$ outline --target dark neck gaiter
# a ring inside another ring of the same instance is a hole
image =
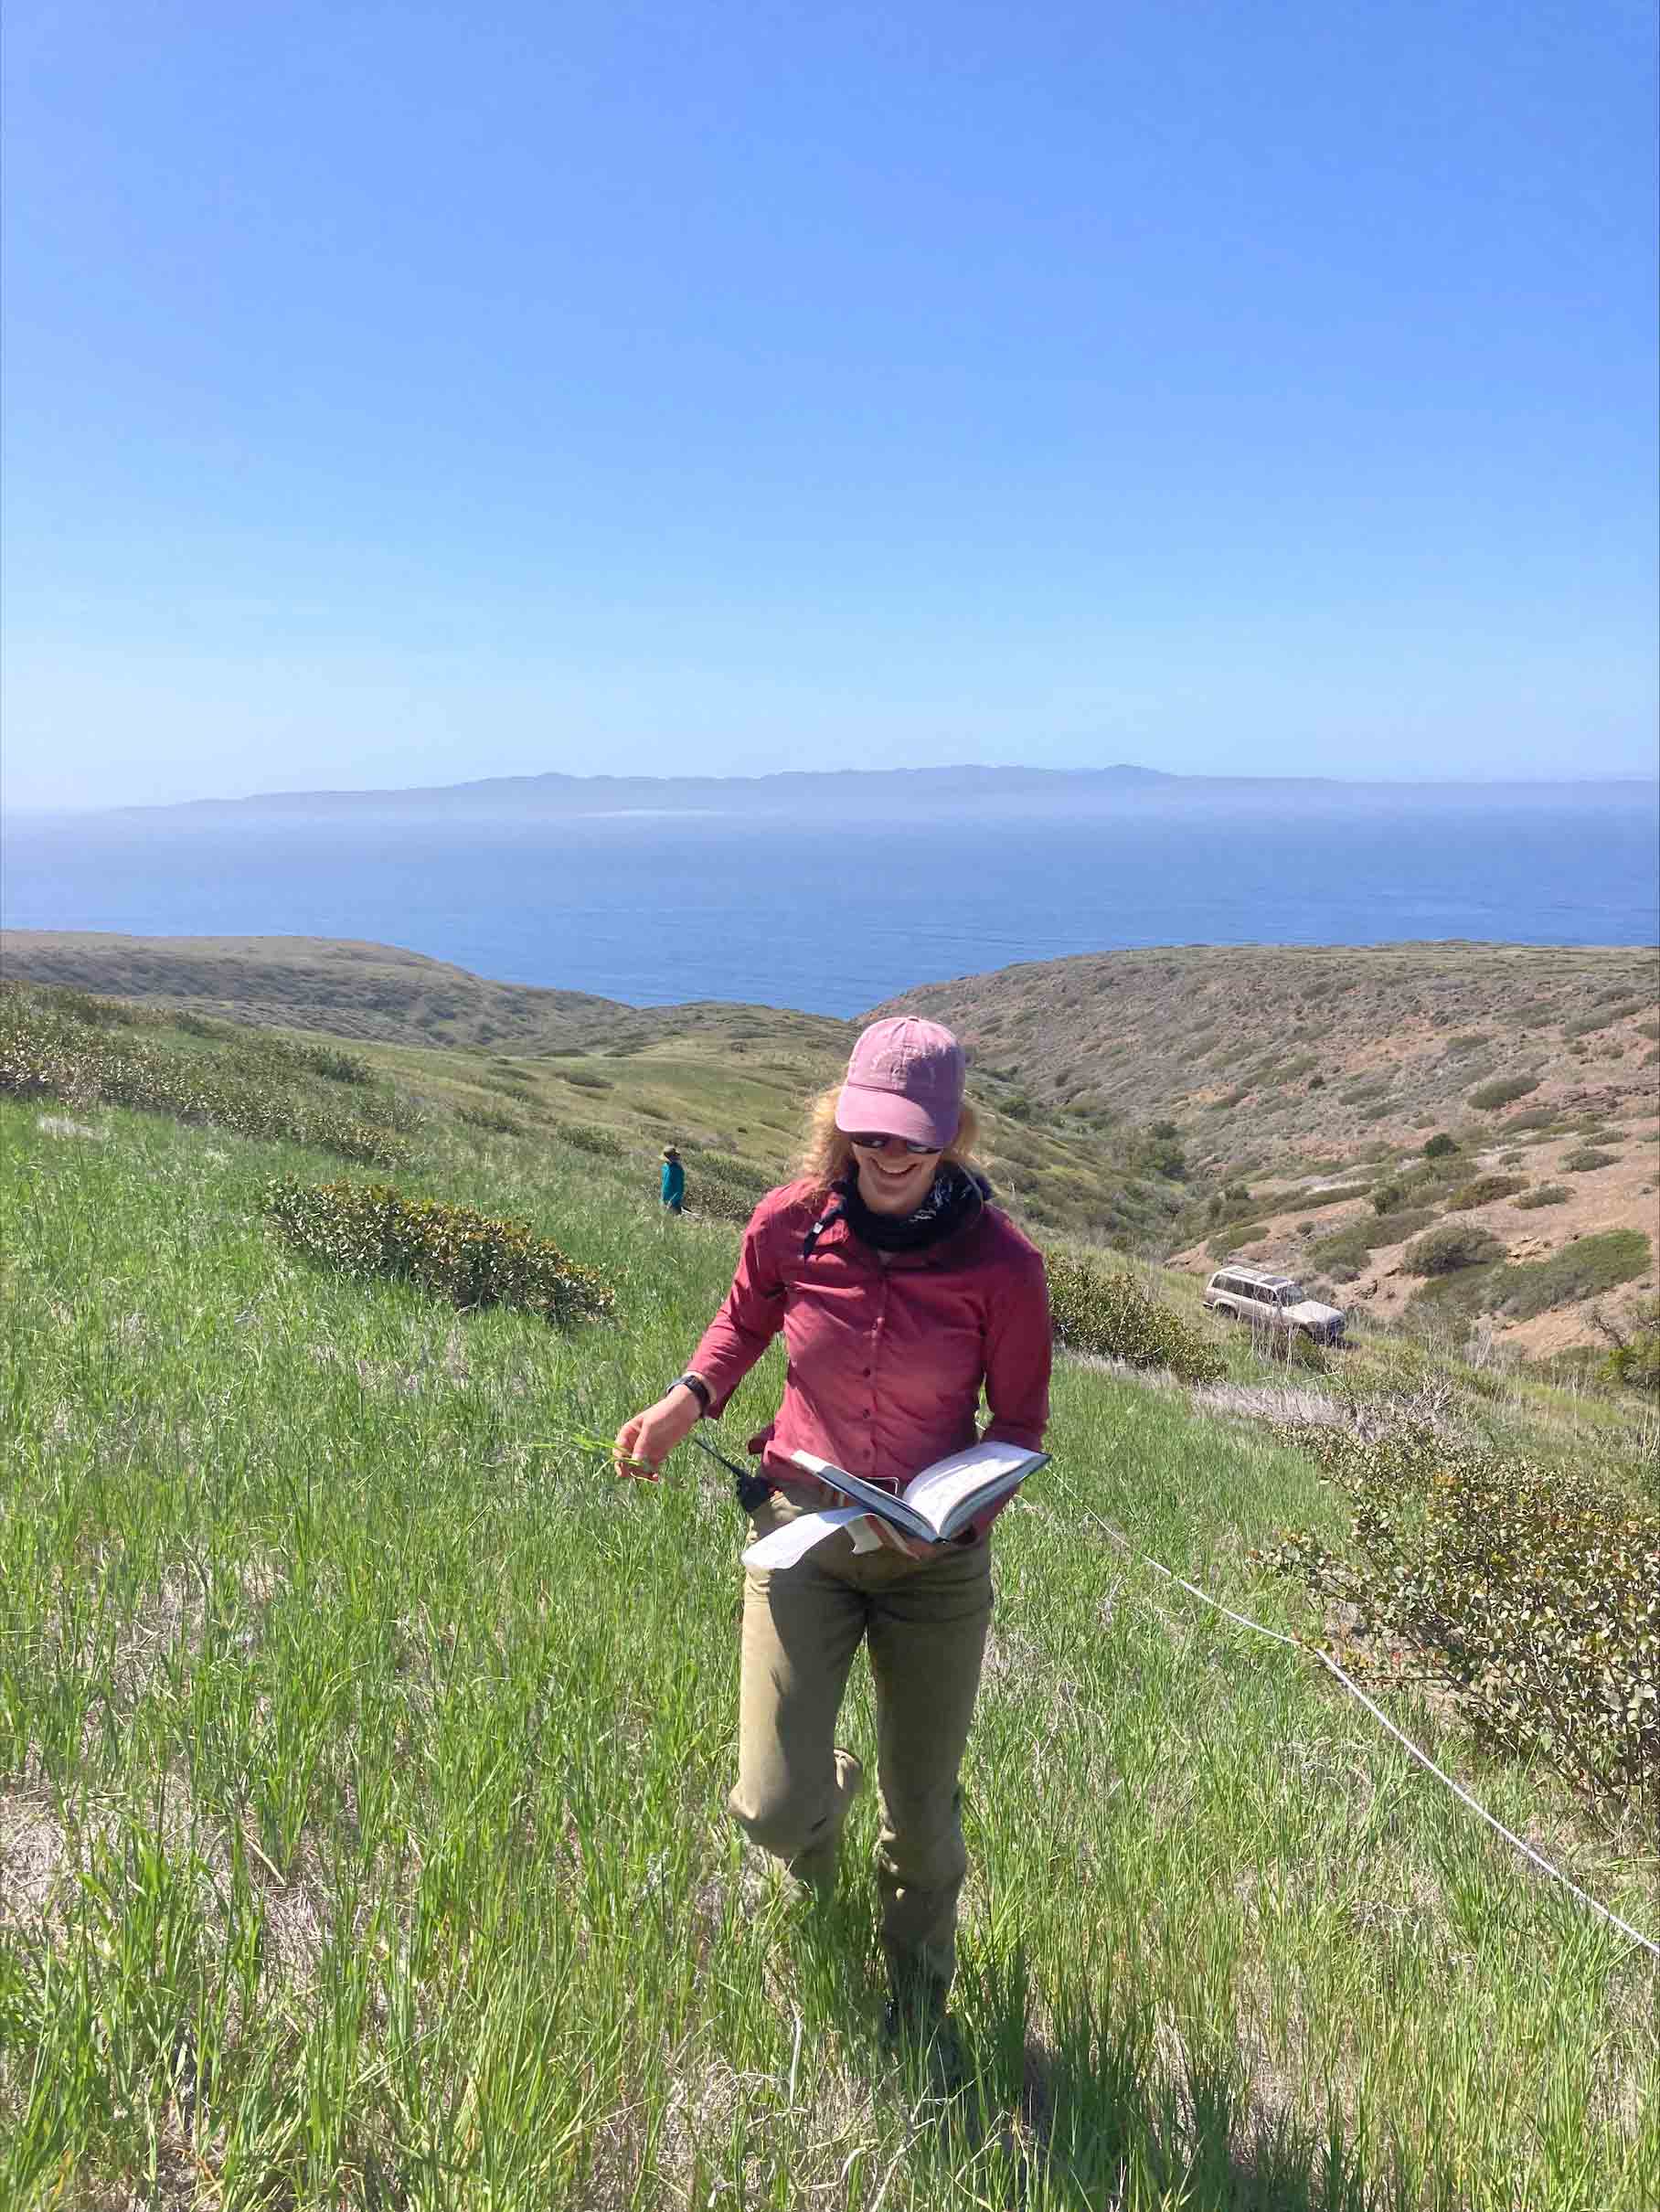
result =
[[[876,1213],[867,1207],[858,1192],[857,1173],[846,1175],[833,1188],[851,1231],[866,1245],[882,1251],[912,1251],[924,1250],[961,1231],[978,1218],[991,1192],[984,1179],[954,1164],[942,1164],[930,1191],[920,1207],[909,1216],[898,1217]]]

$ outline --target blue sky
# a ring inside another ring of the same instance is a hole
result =
[[[1007,5],[389,6],[9,0],[5,37],[4,771],[16,807],[449,782],[497,773],[1133,760],[1179,771],[1490,776],[1654,772],[1657,682],[1654,35],[1647,1]]]

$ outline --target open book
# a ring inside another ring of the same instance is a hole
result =
[[[908,1537],[925,1542],[950,1540],[985,1509],[1014,1491],[1031,1473],[1048,1462],[1048,1454],[1009,1443],[984,1442],[933,1462],[911,1479],[900,1494],[889,1492],[803,1450],[791,1453],[793,1462],[854,1502],[853,1505],[799,1516],[745,1549],[743,1560],[751,1567],[776,1568],[790,1565],[837,1529],[878,1515]],[[868,1549],[878,1539],[862,1542],[854,1529],[855,1550]]]

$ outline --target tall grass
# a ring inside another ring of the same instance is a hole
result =
[[[316,1155],[113,1111],[88,1142],[0,1104],[6,1165],[5,1512],[0,1529],[0,2201],[18,2206],[839,2207],[902,2212],[974,2207],[1638,2212],[1660,2195],[1660,2089],[1654,1965],[1511,1856],[1299,1659],[1183,1601],[1073,1519],[1041,1477],[998,1527],[998,1608],[965,1778],[971,1855],[959,2005],[972,2079],[953,2105],[880,2051],[869,1799],[856,1806],[841,1895],[820,1917],[742,1852],[724,1814],[735,1716],[738,1514],[696,1464],[658,1486],[618,1485],[577,1437],[610,1431],[682,1367],[731,1265],[729,1228],[658,1221],[653,1199],[579,1151],[431,1136],[421,1191],[529,1222],[618,1288],[618,1321],[559,1334],[509,1310],[461,1317],[409,1287],[326,1275],[289,1255],[259,1218],[267,1177],[318,1169]],[[1057,1376],[1056,1470],[1140,1547],[1275,1627],[1294,1601],[1248,1558],[1282,1523],[1331,1527],[1332,1505],[1303,1457],[1162,1389],[1068,1365]],[[1547,1775],[1479,1760],[1457,1731],[1406,1699],[1402,1717],[1506,1819],[1640,1925],[1660,1918],[1653,1838],[1598,1839]],[[777,1398],[773,1354],[722,1424],[740,1439]],[[863,1672],[846,1715],[853,1748],[875,1759]]]

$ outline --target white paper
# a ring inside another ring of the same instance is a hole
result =
[[[744,1565],[753,1569],[774,1569],[793,1566],[818,1543],[850,1523],[868,1518],[864,1507],[853,1506],[803,1515],[788,1522],[746,1548],[741,1555]],[[856,1549],[868,1549],[869,1544],[860,1545],[857,1532],[854,1538]]]
[[[937,1528],[944,1527],[953,1508],[983,1488],[986,1494],[977,1502],[976,1509],[994,1501],[1014,1484],[1006,1478],[1017,1477],[1042,1458],[1019,1446],[1004,1442],[985,1442],[938,1462],[913,1479],[905,1491],[905,1498]]]

